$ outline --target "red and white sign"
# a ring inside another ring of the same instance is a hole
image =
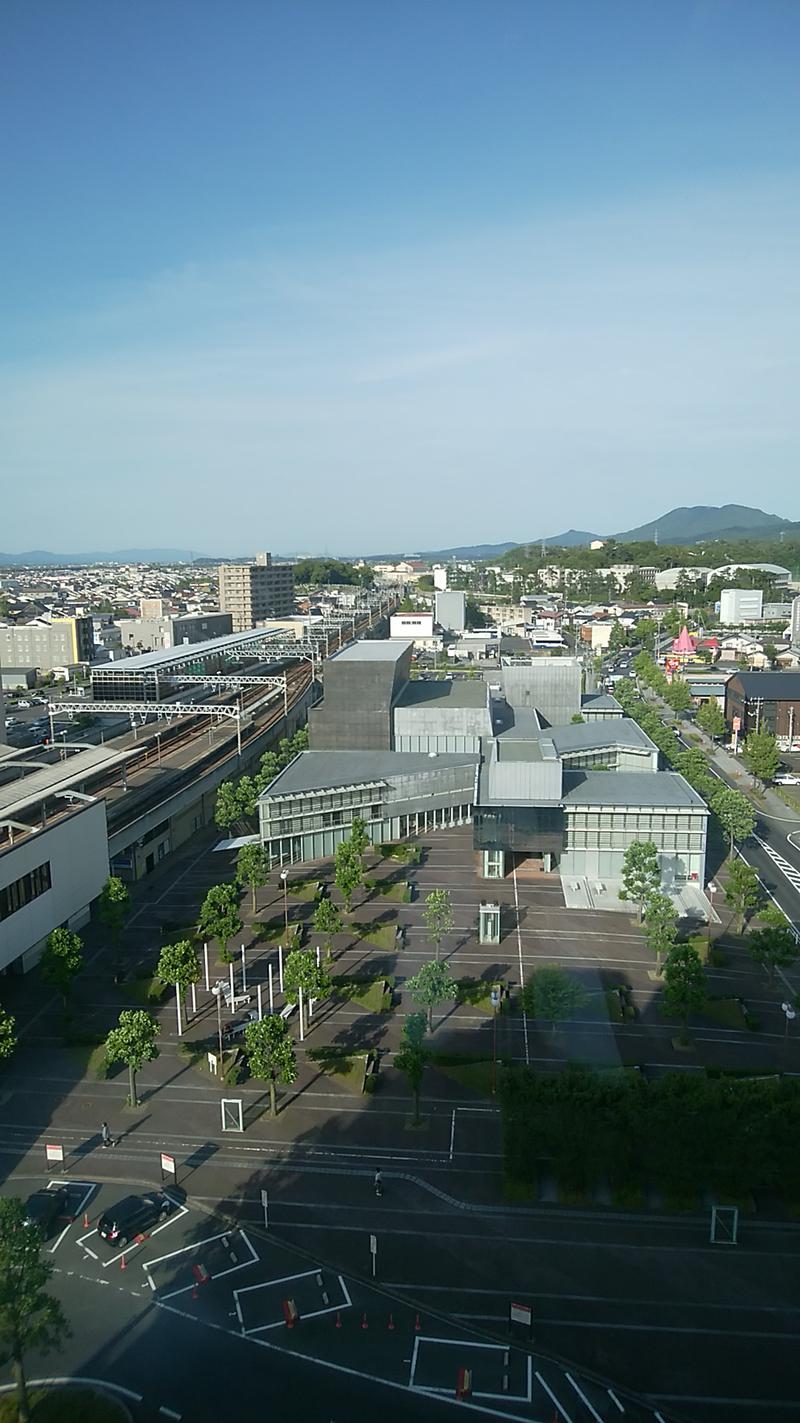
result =
[[[732,722],[733,730],[736,732],[740,731],[741,727],[741,716],[734,716]]]
[[[533,1315],[532,1307],[527,1305],[511,1302],[510,1307],[510,1323],[517,1324],[529,1329],[532,1327]]]
[[[160,1154],[161,1172],[169,1174],[176,1175],[176,1165],[174,1156],[163,1152]]]
[[[57,1164],[63,1164],[64,1158],[64,1149],[62,1145],[56,1144],[46,1144],[46,1159],[48,1163]]]

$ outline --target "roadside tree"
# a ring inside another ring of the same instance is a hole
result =
[[[332,939],[334,934],[341,932],[342,926],[341,915],[338,908],[329,898],[325,897],[317,903],[313,917],[313,927],[316,934],[324,937],[326,952],[326,956],[330,959],[332,952]]]
[[[192,941],[186,939],[162,946],[156,973],[161,982],[174,985],[176,994],[177,1032],[182,1037],[181,1006],[181,994],[200,978],[200,970],[196,948]]]
[[[677,1017],[682,1024],[681,1041],[686,1043],[689,1014],[701,1010],[707,999],[704,970],[697,951],[687,944],[677,944],[670,952],[664,968],[664,989],[662,999],[662,1009],[667,1015]]]
[[[119,951],[124,925],[130,909],[130,895],[127,887],[119,876],[109,876],[99,898],[98,911],[100,919],[110,934],[114,955],[114,974],[116,979],[119,974]]]
[[[777,969],[790,967],[798,955],[798,946],[788,922],[784,926],[777,924],[769,924],[764,928],[753,930],[747,937],[747,947],[754,961],[766,970],[770,981],[774,980]]]
[[[304,1034],[307,1029],[311,1004],[314,1001],[326,998],[331,993],[332,981],[324,967],[317,965],[316,955],[313,949],[296,949],[287,955],[284,962],[284,993],[288,1002],[299,1004],[300,990],[303,996],[303,1018],[301,1024]]]
[[[532,973],[527,980],[520,994],[523,1009],[531,1017],[551,1022],[554,1034],[559,1024],[573,1018],[588,1000],[587,992],[575,977],[558,966],[553,964],[543,966]]]
[[[222,831],[229,831],[241,817],[240,803],[235,782],[229,780],[221,783],[217,793],[214,812],[214,821]]]
[[[367,831],[365,821],[359,817],[354,817],[351,826],[349,839],[354,851],[362,861],[365,854],[371,843]]]
[[[428,939],[434,946],[436,962],[439,962],[441,941],[453,930],[453,914],[450,893],[445,889],[435,889],[426,896],[423,918]]]
[[[725,891],[725,898],[736,916],[737,924],[736,932],[742,934],[748,911],[756,908],[761,900],[760,882],[756,871],[742,859],[737,857],[731,861]]]
[[[456,982],[453,978],[447,965],[437,961],[431,961],[424,964],[413,977],[407,980],[405,987],[413,1000],[423,1006],[426,1010],[428,1031],[433,1032],[433,1010],[442,1003],[456,999],[458,991]]]
[[[618,893],[620,900],[631,901],[638,905],[639,919],[641,923],[645,902],[660,889],[661,879],[658,852],[654,843],[650,841],[633,841],[624,853],[621,876],[623,886]]]
[[[713,739],[720,739],[726,734],[727,724],[723,712],[716,701],[707,701],[699,708],[695,720],[700,729]]]
[[[689,710],[692,705],[692,697],[688,686],[682,679],[674,678],[667,688],[665,694],[665,700],[674,712],[679,713]]]
[[[363,881],[363,868],[361,858],[350,841],[345,841],[337,847],[335,856],[334,875],[334,882],[343,898],[345,912],[349,914],[351,909],[352,896]]]
[[[17,1045],[16,1026],[16,1021],[13,1015],[9,1013],[4,1009],[0,1007],[0,1062],[10,1057]]]
[[[412,1092],[414,1104],[414,1125],[420,1125],[420,1097],[425,1068],[429,1058],[429,1052],[424,1043],[427,1022],[425,1012],[407,1014],[401,1036],[399,1049],[394,1058],[394,1066],[404,1074]]]
[[[649,947],[656,957],[656,973],[661,974],[662,955],[667,956],[674,946],[677,935],[678,916],[671,898],[658,890],[651,895],[645,903],[643,919],[645,937]]]
[[[741,792],[731,788],[724,787],[715,791],[711,801],[711,808],[729,839],[729,854],[733,861],[734,844],[745,840],[753,833],[756,823],[756,816],[752,804]]]
[[[242,845],[237,855],[236,874],[237,882],[241,885],[247,885],[251,891],[251,905],[253,915],[257,910],[257,890],[267,883],[269,872],[269,864],[267,855],[262,845],[255,843]]]
[[[63,927],[58,927],[48,935],[44,951],[40,961],[40,972],[43,982],[60,994],[65,1014],[74,978],[84,967],[83,951],[83,943],[79,935]]]
[[[248,1024],[245,1030],[245,1049],[251,1075],[267,1082],[270,1096],[270,1110],[273,1117],[277,1116],[277,1105],[276,1090],[277,1084],[290,1085],[296,1080],[297,1072],[295,1046],[287,1024],[277,1014]]]
[[[106,1059],[109,1065],[121,1060],[129,1069],[129,1104],[133,1106],[140,1105],[137,1095],[136,1075],[145,1064],[156,1059],[160,1055],[157,1044],[158,1024],[145,1010],[123,1010],[120,1014],[117,1027],[109,1032],[105,1044]]]
[[[765,730],[753,731],[747,736],[744,746],[744,761],[754,780],[768,783],[773,780],[780,763],[780,756],[775,738],[771,733]]]
[[[210,887],[207,893],[200,911],[198,923],[199,937],[216,939],[220,947],[220,960],[224,963],[232,962],[232,955],[228,948],[228,941],[240,933],[243,927],[239,912],[239,898],[236,886],[226,883]]]
[[[25,1209],[21,1200],[14,1197],[0,1198],[0,1364],[10,1363],[16,1390],[16,1406],[19,1423],[29,1423],[30,1413],[24,1355],[32,1350],[42,1354],[59,1348],[71,1332],[59,1302],[46,1291],[54,1267],[41,1259],[43,1239],[39,1231],[25,1225]]]

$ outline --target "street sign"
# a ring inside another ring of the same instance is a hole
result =
[[[373,1279],[376,1275],[377,1249],[377,1236],[374,1234],[370,1234],[370,1248],[372,1260],[372,1273]]]
[[[510,1328],[524,1331],[530,1338],[533,1333],[533,1310],[531,1305],[511,1301],[509,1307],[509,1322]]]
[[[160,1163],[162,1176],[169,1174],[176,1178],[176,1166],[175,1157],[169,1154],[162,1152],[160,1155]]]
[[[262,1188],[260,1193],[261,1197],[261,1202],[264,1214],[264,1225],[265,1229],[269,1229],[268,1212],[268,1201],[269,1203],[268,1192],[266,1189]]]
[[[217,1053],[209,1051],[207,1053],[208,1067],[213,1076],[218,1074],[219,1060]]]
[[[48,1165],[63,1164],[64,1158],[64,1149],[62,1145],[58,1144],[46,1144],[46,1160]]]

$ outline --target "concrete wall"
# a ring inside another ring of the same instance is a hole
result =
[[[55,821],[34,835],[29,835],[0,853],[0,887],[6,887],[46,862],[50,863],[51,889],[0,922],[0,971],[12,963],[24,972],[38,961],[46,938],[52,929],[64,924],[77,929],[88,919],[92,901],[99,895],[108,876],[109,866],[105,803],[99,800]]]
[[[435,620],[445,629],[455,632],[463,632],[466,626],[466,595],[463,591],[453,590],[447,591],[436,591],[434,609]]]
[[[411,642],[405,647],[383,658],[332,658],[324,663],[325,699],[311,711],[309,718],[310,748],[316,750],[389,750],[392,745],[392,703],[410,677],[412,646]]]
[[[513,706],[535,708],[551,726],[569,725],[573,715],[580,712],[581,684],[581,665],[575,658],[537,658],[533,663],[510,666],[502,668],[502,682],[506,700]]]

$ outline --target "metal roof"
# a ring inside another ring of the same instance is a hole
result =
[[[746,699],[757,698],[772,701],[787,700],[791,701],[800,700],[800,671],[786,671],[777,672],[738,672],[730,679],[729,686],[739,684]]]
[[[608,748],[623,747],[654,751],[655,745],[638,724],[630,718],[624,717],[548,728],[547,734],[553,742],[559,755]]]
[[[234,651],[239,647],[258,641],[269,641],[281,638],[282,630],[274,628],[255,628],[242,632],[229,634],[197,643],[187,643],[168,649],[159,649],[131,657],[124,657],[111,661],[91,664],[90,672],[105,675],[116,672],[122,674],[145,671],[182,663],[190,659],[203,658],[228,649]]]
[[[308,750],[300,753],[267,787],[259,799],[265,799],[340,787],[382,783],[405,774],[433,773],[446,768],[476,765],[479,760],[478,754],[462,753],[443,753],[429,754],[416,752]]]
[[[684,809],[706,809],[703,800],[682,776],[674,772],[609,772],[569,771],[565,769],[563,777],[563,802],[566,808],[577,805],[642,807],[666,807]]]
[[[400,707],[405,707],[436,704],[437,708],[446,706],[460,708],[483,708],[488,706],[488,697],[487,684],[479,679],[457,679],[435,680],[412,680],[405,686],[396,703]]]
[[[40,760],[31,764],[37,766],[27,774],[22,773],[0,785],[0,818],[14,816],[37,805],[57,792],[68,790],[80,785],[92,776],[122,763],[136,752],[130,751],[116,751],[107,747],[97,747],[71,755],[50,765],[42,766]],[[0,772],[8,766],[8,757],[0,762]]]

